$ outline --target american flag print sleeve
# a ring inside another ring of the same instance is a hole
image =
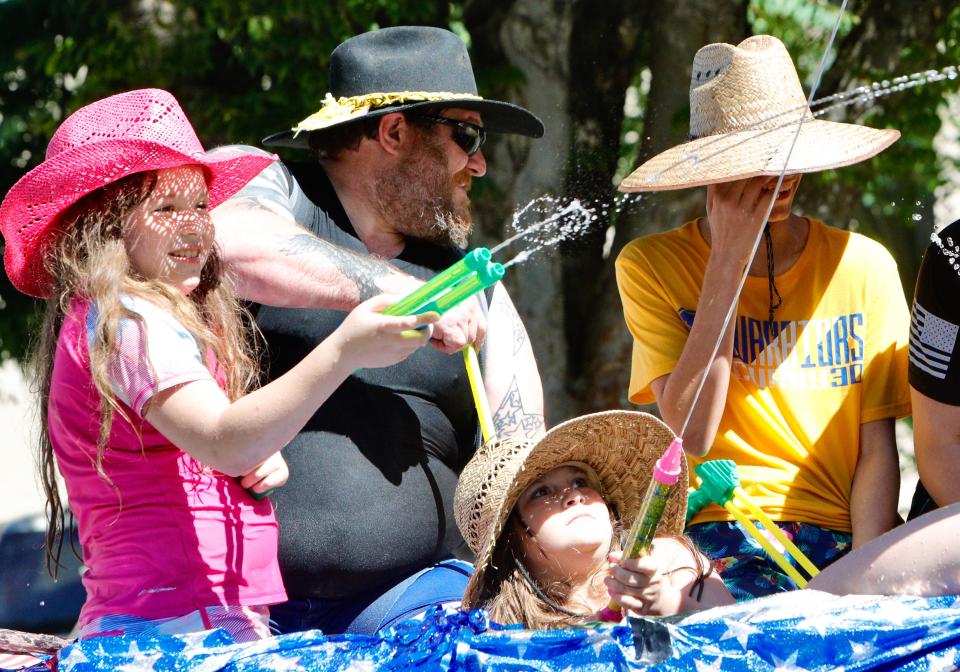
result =
[[[952,405],[960,405],[960,357],[957,352],[960,332],[960,220],[934,234],[925,254],[919,271],[911,313],[909,356],[909,382],[913,388],[936,401]]]

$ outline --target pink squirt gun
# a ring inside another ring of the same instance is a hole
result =
[[[677,436],[654,466],[653,475],[630,533],[625,549],[624,558],[637,558],[647,555],[669,498],[680,477],[681,471],[682,439]],[[622,609],[612,598],[609,603],[600,613],[600,620],[606,622],[618,622],[622,620]]]

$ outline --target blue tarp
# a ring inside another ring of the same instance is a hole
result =
[[[432,610],[420,621],[406,621],[378,636],[341,635],[327,637],[316,631],[283,636],[251,644],[236,644],[222,631],[174,637],[149,638],[103,637],[76,643],[62,650],[59,669],[68,672],[131,670],[179,671],[322,670],[565,670],[648,669],[655,670],[774,670],[781,672],[804,670],[952,670],[960,667],[960,597],[921,598],[848,596],[841,598],[813,591],[798,591],[694,614],[673,622],[640,620],[662,645],[636,649],[635,628],[624,625],[554,631],[529,631],[489,624],[483,613]]]

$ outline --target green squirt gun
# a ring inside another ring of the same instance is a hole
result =
[[[489,249],[481,247],[473,249],[462,259],[441,272],[429,281],[399,301],[384,310],[382,314],[398,316],[434,311],[441,315],[471,296],[493,285],[504,276],[504,268],[502,264],[490,261],[492,256]]]
[[[491,261],[492,253],[488,248],[475,248],[463,258],[399,301],[384,310],[384,314],[397,316],[434,311],[441,315],[469,297],[493,285],[503,277],[505,269],[502,264]],[[472,345],[463,349],[463,356],[484,442],[495,438],[495,428],[483,387],[481,371],[476,351]]]
[[[471,296],[493,285],[504,276],[504,265],[491,261],[492,254],[489,249],[480,247],[471,251],[462,259],[438,274],[428,282],[384,310],[383,315],[400,316],[434,311],[441,315]],[[479,365],[474,351],[468,347],[464,352],[474,398],[480,418],[484,441],[491,439],[493,430],[485,400],[479,389]],[[272,493],[275,487],[261,493],[250,492],[255,499],[260,500]]]

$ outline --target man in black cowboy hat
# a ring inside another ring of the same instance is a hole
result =
[[[464,43],[448,30],[423,27],[396,27],[361,34],[336,47],[331,57],[330,92],[321,109],[290,130],[267,137],[264,144],[310,150],[316,160],[268,169],[237,197],[217,210],[218,241],[245,297],[263,304],[255,314],[268,343],[271,378],[282,374],[342,321],[345,310],[380,292],[403,294],[460,258],[470,230],[470,190],[473,178],[483,176],[487,167],[481,148],[488,131],[541,137],[543,123],[524,108],[479,97]],[[479,444],[478,423],[462,357],[453,354],[466,345],[484,341],[485,388],[498,434],[536,436],[543,428],[542,388],[530,344],[506,291],[498,284],[492,291],[446,314],[433,331],[435,348],[424,348],[398,367],[354,372],[283,452],[292,471],[288,483],[273,495],[281,530],[280,561],[290,601],[271,610],[282,632],[320,627],[326,632],[372,632],[436,601],[459,599],[466,582],[465,570],[450,559],[462,542],[453,519],[452,502],[458,474]]]

